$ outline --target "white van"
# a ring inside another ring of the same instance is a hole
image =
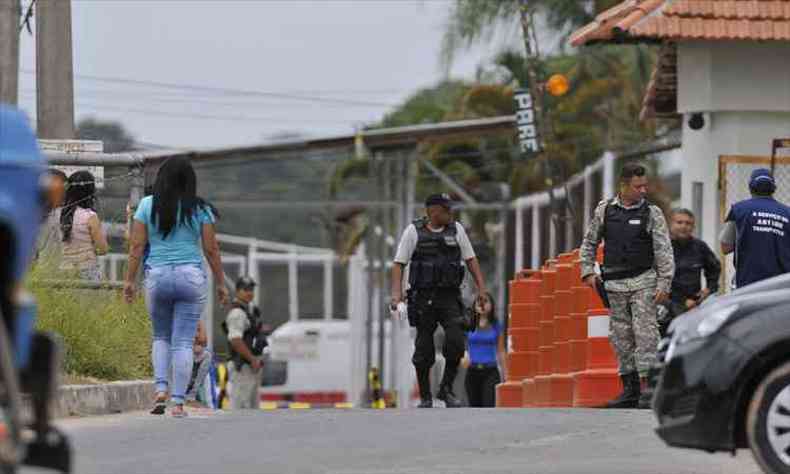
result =
[[[264,364],[261,401],[290,401],[317,404],[328,404],[345,403],[350,399],[349,394],[351,382],[350,322],[340,320],[302,320],[284,323],[269,336],[269,356]]]
[[[361,380],[352,380],[353,374],[351,324],[348,320],[298,320],[288,322],[277,328],[269,338],[268,357],[264,363],[261,396],[262,402],[298,402],[309,403],[311,407],[347,404],[357,399],[352,394],[353,386],[363,390],[365,374],[357,373]],[[410,359],[414,344],[408,340],[407,352],[399,355],[401,369],[411,375],[408,405],[414,406],[418,401],[418,393]],[[442,354],[437,352],[432,378],[432,383],[435,392],[444,364]],[[389,374],[388,370],[392,370],[390,344],[390,323],[384,326],[388,342],[385,346],[385,378]],[[465,400],[463,381],[465,372],[461,367],[455,385],[456,395]],[[374,325],[373,359],[377,360],[378,332]]]

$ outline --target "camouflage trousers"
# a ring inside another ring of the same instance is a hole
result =
[[[618,359],[620,374],[638,372],[641,378],[647,376],[649,370],[656,362],[656,353],[659,340],[659,333],[657,321],[657,307],[654,301],[656,287],[651,287],[634,291],[622,292],[608,292],[611,308],[609,337]]]

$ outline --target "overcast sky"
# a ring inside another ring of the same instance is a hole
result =
[[[77,119],[88,116],[121,121],[140,142],[172,146],[202,147],[257,143],[282,132],[301,132],[315,136],[351,133],[355,124],[375,121],[416,89],[436,83],[442,76],[438,61],[441,39],[451,0],[340,0],[306,1],[294,0],[226,1],[73,0],[73,38]],[[35,47],[33,38],[23,33],[21,57],[20,106],[35,114]],[[500,40],[460,55],[452,69],[452,77],[473,78],[478,63],[502,47]],[[260,94],[315,97],[328,100],[299,100]],[[235,90],[256,93],[236,94]]]

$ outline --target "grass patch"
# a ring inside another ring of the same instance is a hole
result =
[[[132,305],[124,303],[120,290],[108,289],[91,290],[71,288],[54,288],[42,284],[40,280],[53,278],[53,273],[33,268],[26,287],[35,295],[38,306],[37,329],[56,333],[62,337],[65,353],[64,372],[73,377],[94,378],[108,381],[150,378],[152,373],[150,357],[151,337],[151,324],[141,297]]]

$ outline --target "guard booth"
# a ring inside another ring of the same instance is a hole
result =
[[[769,167],[773,140],[789,136],[790,130],[790,62],[784,59],[790,57],[790,15],[786,7],[790,1],[760,2],[737,0],[722,2],[654,0],[641,2],[625,1],[599,15],[594,22],[576,31],[570,38],[571,45],[578,47],[603,43],[646,43],[659,45],[657,62],[647,89],[640,118],[680,118],[682,125],[682,153],[685,164],[682,175],[681,205],[695,211],[700,237],[714,249],[719,249],[718,239],[723,217],[732,203],[748,196],[748,177],[752,169],[759,166]],[[786,159],[777,160],[777,199],[790,205],[790,183]]]

